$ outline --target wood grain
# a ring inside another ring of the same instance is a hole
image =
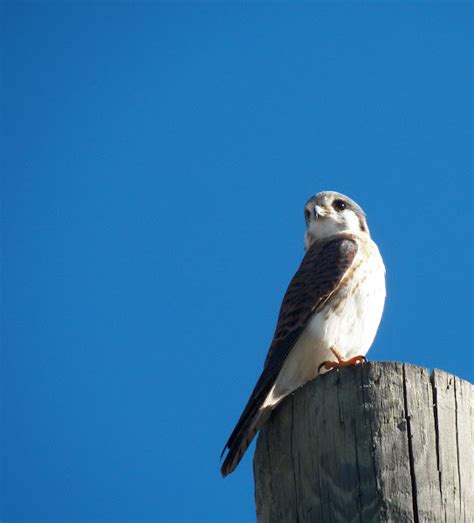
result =
[[[254,461],[256,510],[258,523],[289,522],[346,522],[414,521],[474,522],[473,404],[474,386],[442,371],[434,371],[431,375],[427,369],[399,363],[367,363],[331,372],[319,377],[298,390],[278,407],[259,435]]]

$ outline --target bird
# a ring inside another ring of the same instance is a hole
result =
[[[297,271],[291,281],[283,298],[274,335],[265,360],[263,370],[238,421],[221,454],[221,459],[226,454],[220,470],[223,478],[234,471],[259,429],[266,423],[275,407],[287,396],[318,375],[338,368],[363,362],[375,338],[382,316],[386,295],[384,263],[377,245],[371,238],[365,214],[361,207],[349,197],[334,191],[322,191],[309,198],[304,207],[305,230],[304,239],[305,254]]]

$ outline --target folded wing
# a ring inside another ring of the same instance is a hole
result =
[[[220,471],[224,477],[235,469],[259,428],[266,422],[270,415],[272,407],[262,407],[278,376],[290,352],[312,316],[320,310],[331,296],[339,287],[344,277],[350,269],[358,249],[357,241],[351,234],[345,234],[335,238],[314,243],[306,253],[298,270],[291,281],[283,299],[274,337],[265,361],[264,369],[238,422],[224,448],[223,454],[229,449]]]

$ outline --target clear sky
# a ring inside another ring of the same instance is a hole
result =
[[[252,448],[235,473],[223,481],[219,474],[219,454],[261,370],[283,293],[303,254],[303,205],[308,197],[322,189],[347,193],[363,207],[386,264],[388,296],[383,320],[369,359],[395,360],[444,369],[472,381],[472,257],[473,213],[472,172],[472,3],[379,4],[218,3],[2,2],[2,179],[3,277],[1,387],[2,521],[63,521],[253,522]]]

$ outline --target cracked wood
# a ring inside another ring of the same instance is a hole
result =
[[[368,522],[403,521],[470,522],[474,511],[474,467],[472,449],[474,430],[473,408],[474,386],[442,371],[434,371],[431,375],[427,369],[399,363],[368,363],[331,372],[312,381],[284,401],[276,410],[259,435],[254,461],[256,507],[258,523],[287,522]]]

